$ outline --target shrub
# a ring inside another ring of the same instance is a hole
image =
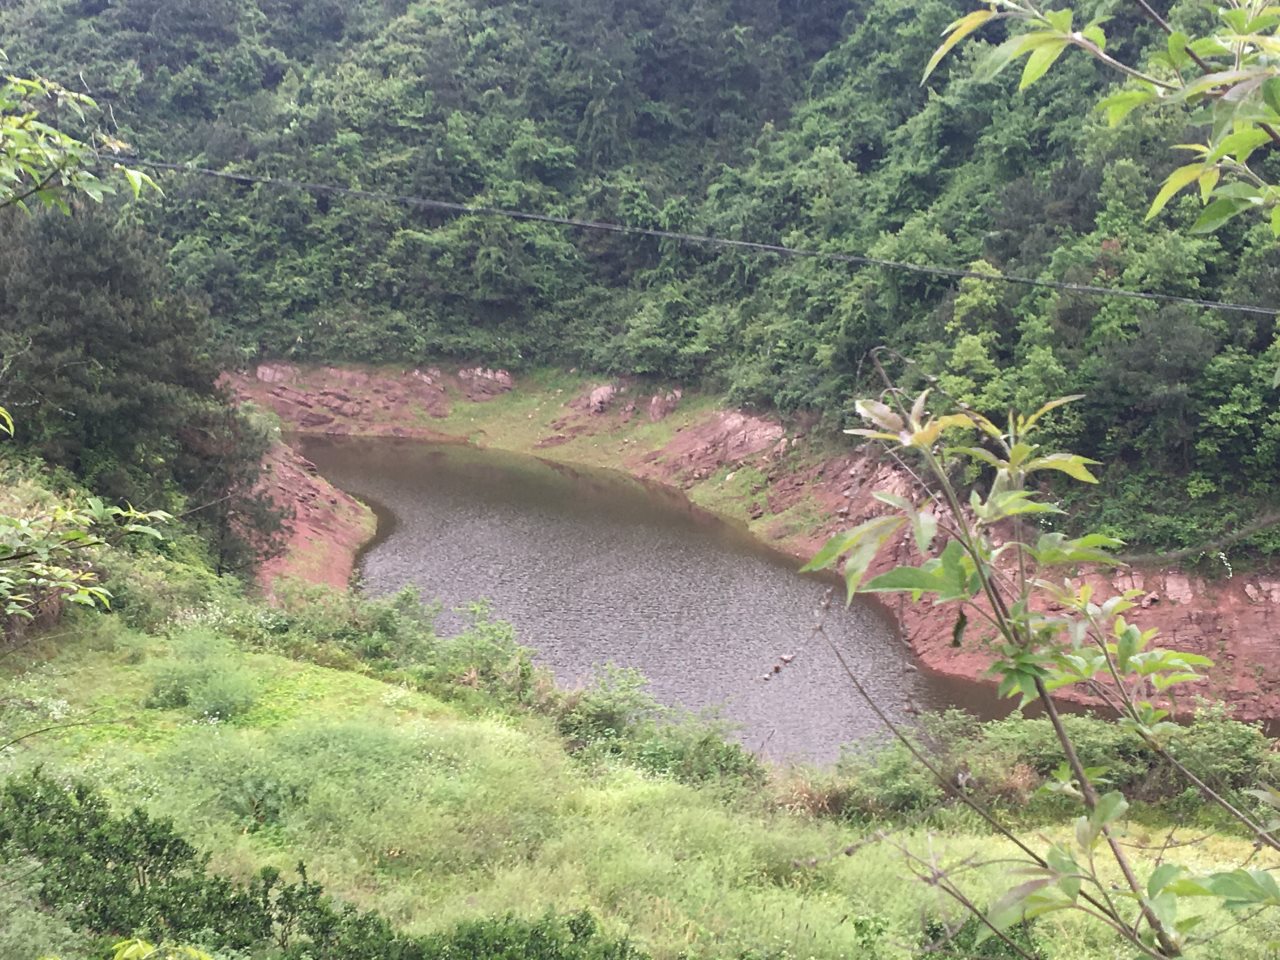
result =
[[[986,958],[993,960],[1023,960],[1024,955],[1040,959],[1045,955],[1035,936],[1034,921],[1015,924],[1003,932],[1023,953],[1019,952],[996,936],[980,939],[988,929],[977,916],[968,915],[958,926],[939,919],[931,919],[925,922],[923,950],[943,956]]]
[[[647,691],[648,680],[638,671],[609,664],[599,669],[591,686],[566,700],[564,710],[557,719],[557,726],[562,735],[580,745],[622,739],[639,727],[653,724],[662,712],[661,706]]]
[[[987,804],[1023,809],[1036,816],[1061,813],[1066,800],[1040,793],[1039,788],[1066,760],[1048,718],[1017,716],[985,723],[955,710],[922,717],[913,736],[935,765],[953,784],[975,794]],[[1088,715],[1061,716],[1084,765],[1102,770],[1099,781],[1180,817],[1211,815],[1197,789],[1187,789],[1185,780],[1154,752],[1113,722]],[[1232,720],[1221,706],[1206,709],[1170,739],[1169,751],[1207,784],[1239,805],[1251,807],[1256,803],[1243,791],[1263,783],[1275,783],[1280,764],[1273,765],[1269,741],[1259,727]],[[847,816],[874,818],[923,811],[947,801],[947,794],[897,741],[875,750],[846,754],[839,763],[837,781],[826,786],[828,794],[840,784],[847,788],[840,810]]]
[[[198,717],[220,720],[229,720],[246,713],[256,702],[260,686],[255,674],[233,656],[226,642],[206,629],[192,629],[174,637],[172,641],[172,660],[160,664],[155,668],[152,689],[146,701],[148,707],[169,709],[187,707]]]
[[[558,705],[557,728],[585,760],[613,756],[652,773],[671,776],[682,782],[696,784],[715,781],[763,783],[766,771],[757,759],[729,737],[728,727],[711,719],[696,717],[659,704],[646,690],[648,682],[637,670],[607,665],[598,671],[595,681],[589,688],[564,696]]]
[[[65,787],[37,772],[8,782],[0,791],[0,848],[36,862],[39,898],[48,909],[74,908],[73,923],[99,935],[123,931],[233,950],[252,949],[255,956],[270,945],[283,960],[449,960],[472,957],[493,960],[645,960],[646,955],[627,942],[605,936],[590,913],[525,921],[509,916],[465,923],[446,933],[419,938],[397,932],[384,917],[335,904],[299,865],[297,881],[285,882],[277,870],[265,868],[247,884],[236,883],[208,872],[208,859],[184,841],[167,821],[153,820],[139,809],[122,816],[112,814],[103,798],[84,786]]]
[[[179,623],[213,604],[231,603],[240,591],[240,585],[229,578],[221,579],[212,573],[196,553],[190,537],[178,537],[166,542],[165,549],[174,556],[150,552],[107,551],[100,561],[103,585],[112,593],[112,611],[129,625],[142,630],[153,631]]]

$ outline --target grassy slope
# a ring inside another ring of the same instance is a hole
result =
[[[0,775],[40,764],[103,784],[119,804],[139,803],[169,817],[197,844],[215,852],[215,867],[240,875],[268,862],[287,869],[303,858],[331,891],[418,930],[442,929],[464,918],[514,911],[524,916],[588,906],[665,958],[692,947],[697,955],[724,956],[745,948],[787,947],[790,957],[899,957],[938,902],[924,886],[906,878],[900,856],[888,843],[870,845],[849,856],[825,857],[859,835],[849,828],[776,812],[618,767],[590,771],[571,758],[545,720],[461,708],[355,674],[222,646],[217,662],[229,685],[256,688],[255,704],[232,723],[196,720],[191,710],[146,707],[155,679],[209,638],[200,629],[175,643],[129,631],[110,618],[94,617],[21,665],[9,661],[4,686],[27,711],[96,722],[26,741],[0,758]],[[977,833],[949,831],[937,837],[909,831],[896,840],[947,858],[1000,856],[1000,845]],[[1046,931],[1066,923],[1053,956],[1075,958],[1113,954],[1068,919],[1046,918]],[[1183,859],[1205,867],[1247,854],[1242,841],[1218,837],[1191,849]],[[1255,928],[1237,931],[1209,956],[1259,956],[1267,934]],[[875,951],[867,951],[860,917],[882,918],[891,930]],[[825,858],[815,867],[795,865],[812,857]]]

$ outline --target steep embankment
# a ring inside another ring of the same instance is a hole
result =
[[[314,465],[287,443],[273,444],[265,459],[263,487],[271,500],[285,511],[287,536],[281,553],[264,561],[259,570],[259,580],[268,593],[282,576],[344,589],[349,585],[358,549],[374,534],[376,521],[368,507],[319,476]]]
[[[446,373],[438,369],[398,371],[267,364],[229,379],[237,395],[271,409],[298,433],[380,436],[464,441],[564,460],[623,469],[638,477],[678,487],[699,504],[743,520],[759,536],[802,558],[810,555],[829,535],[884,509],[871,495],[878,490],[907,491],[907,478],[871,451],[829,449],[776,420],[720,407],[709,397],[683,395],[679,389],[653,391],[625,383],[604,384],[571,374],[535,375],[517,389],[509,373],[478,368]],[[1280,716],[1280,659],[1271,655],[1280,643],[1280,581],[1253,574],[1212,582],[1172,569],[1127,569],[1119,573],[1087,577],[1100,597],[1130,588],[1145,591],[1141,604],[1130,617],[1142,627],[1158,627],[1165,643],[1214,658],[1214,673],[1197,691],[1229,702],[1245,720]],[[275,483],[301,501],[288,555],[265,569],[268,579],[287,574],[334,584],[345,583],[355,551],[368,529],[350,521],[353,500],[332,490],[297,461],[283,461]],[[949,675],[976,679],[990,660],[972,641],[959,648],[952,645],[952,611],[908,603],[905,598],[892,603],[906,638],[926,668]]]

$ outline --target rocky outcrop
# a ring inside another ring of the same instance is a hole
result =
[[[304,432],[343,435],[440,436],[428,426],[430,420],[449,416],[451,408],[449,388],[466,391],[435,368],[390,372],[331,367],[303,368],[281,362],[257,365],[252,375],[237,373],[224,375],[223,381],[236,396],[270,409],[294,429]],[[487,398],[510,388],[510,375],[504,371],[489,371],[495,378],[479,377],[471,382],[471,389]],[[493,385],[476,388],[478,381]]]
[[[689,427],[679,429],[671,442],[648,458],[652,468],[643,472],[658,479],[677,482],[703,479],[722,466],[737,463],[772,450],[785,435],[783,427],[776,421],[738,411],[720,411]]]
[[[682,397],[682,391],[679,387],[664,393],[656,393],[650,399],[648,406],[648,418],[650,422],[658,422],[670,415],[677,407]]]
[[[592,389],[588,397],[587,408],[591,414],[600,415],[607,411],[617,392],[617,388],[610,384],[597,387]]]
[[[513,389],[515,380],[507,370],[477,367],[460,369],[456,375],[468,400],[481,402],[492,398]]]

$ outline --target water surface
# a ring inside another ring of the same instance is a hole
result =
[[[365,550],[359,567],[366,590],[376,596],[412,585],[451,608],[484,596],[564,685],[587,682],[602,663],[635,667],[651,679],[651,692],[662,701],[698,711],[716,709],[738,725],[744,745],[773,757],[831,761],[844,743],[882,734],[878,720],[850,686],[832,651],[812,630],[830,581],[797,573],[798,561],[763,545],[740,526],[695,507],[677,491],[640,483],[621,473],[556,464],[536,458],[468,447],[383,438],[307,438],[302,450],[332,483],[372,504],[379,516],[378,536]],[[837,604],[825,616],[825,629],[882,708],[897,720],[909,720],[913,711],[957,704],[980,708],[991,699],[972,685],[918,672],[892,621],[873,603]],[[771,671],[783,656],[794,658],[777,675]]]

